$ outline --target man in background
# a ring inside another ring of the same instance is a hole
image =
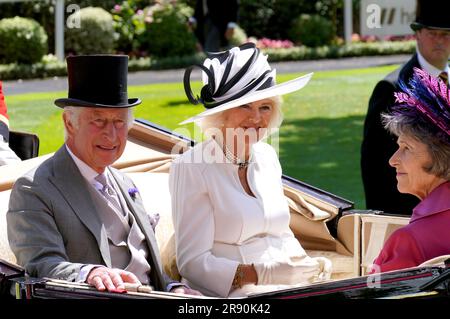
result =
[[[229,44],[229,40],[233,37],[235,27],[237,26],[238,10],[238,0],[197,0],[196,2],[194,15],[190,20],[191,25],[194,27],[194,32],[203,51],[210,52],[216,52],[227,48]]]

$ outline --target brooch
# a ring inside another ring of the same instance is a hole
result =
[[[135,199],[136,198],[136,194],[139,193],[138,189],[134,187],[131,188],[130,189],[129,187],[128,192],[131,197],[131,198]]]

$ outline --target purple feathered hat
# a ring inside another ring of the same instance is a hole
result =
[[[450,91],[446,84],[441,79],[433,77],[425,71],[418,68],[414,68],[414,74],[409,82],[409,86],[402,82],[398,84],[403,92],[398,92],[394,93],[397,103],[392,109],[392,115],[405,114],[411,117],[416,117],[419,122],[420,120],[445,133],[447,142],[450,142]]]

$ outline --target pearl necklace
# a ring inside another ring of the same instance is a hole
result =
[[[232,153],[228,148],[226,144],[225,143],[223,150],[225,157],[232,163],[239,166],[239,169],[243,169],[247,168],[249,164],[249,160],[242,160]]]

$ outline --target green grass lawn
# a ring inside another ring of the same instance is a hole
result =
[[[367,69],[363,69],[317,72],[307,86],[300,91],[285,96],[283,106],[285,119],[280,131],[279,148],[280,160],[286,174],[355,202],[355,208],[364,208],[364,198],[359,165],[363,123],[369,97],[377,81],[393,70],[396,66],[388,66]],[[34,132],[39,135],[41,142],[40,155],[55,151],[63,142],[63,134],[61,116],[61,110],[53,104],[54,99],[66,96],[66,92],[13,95],[7,97],[12,129]],[[201,107],[188,104],[181,81],[180,83],[146,85],[129,87],[129,97],[140,97],[144,102],[135,109],[135,117],[143,118],[182,133],[188,133],[192,138],[199,140],[200,136],[194,136],[192,123],[182,128],[177,123],[201,111]],[[278,75],[278,82],[284,82],[301,74]],[[196,93],[201,84],[197,83],[193,88]]]

